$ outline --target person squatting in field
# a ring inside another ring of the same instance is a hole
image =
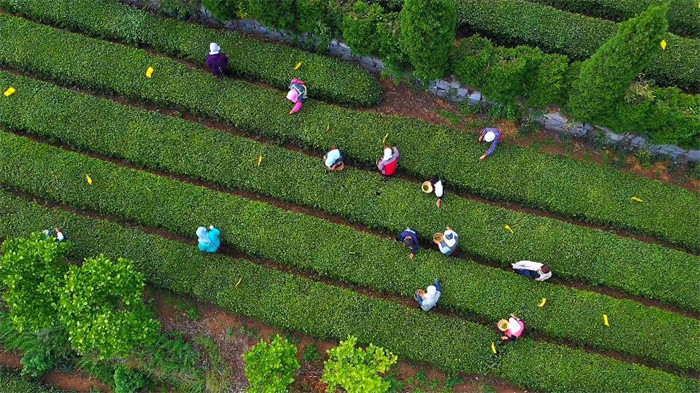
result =
[[[220,231],[215,227],[210,225],[208,230],[204,227],[199,227],[196,232],[198,239],[198,246],[199,250],[204,252],[211,253],[215,253],[218,249],[220,245]]]
[[[340,171],[344,169],[344,164],[342,154],[338,148],[334,147],[323,156],[325,166],[331,171]]]
[[[435,196],[438,198],[436,202],[437,207],[441,207],[443,200],[444,192],[442,180],[436,174],[432,179],[428,180],[423,183],[421,188],[424,193],[429,194],[434,192]]]
[[[297,113],[302,107],[303,103],[307,98],[307,88],[304,82],[296,78],[292,79],[288,89],[289,89],[287,96],[286,96],[288,100],[295,104],[293,108],[289,113],[291,115]]]
[[[442,289],[441,283],[439,279],[435,279],[434,284],[427,287],[425,292],[420,289],[416,290],[415,294],[415,298],[418,304],[423,311],[428,311],[434,307],[437,303],[441,295]]]
[[[383,155],[377,162],[377,166],[382,175],[386,178],[389,176],[393,175],[396,171],[400,155],[398,150],[396,146],[390,148],[390,147],[386,145],[383,151]]]
[[[513,341],[520,337],[523,333],[525,329],[525,325],[523,321],[514,314],[510,314],[510,318],[508,320],[502,319],[498,322],[497,327],[505,334],[501,338],[501,340],[506,341]]]

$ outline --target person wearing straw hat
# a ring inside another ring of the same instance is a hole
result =
[[[199,250],[205,252],[209,253],[213,253],[217,251],[220,245],[220,231],[215,227],[210,225],[208,230],[204,227],[199,227],[196,232],[198,239],[198,246]]]
[[[441,282],[436,278],[433,285],[428,286],[425,291],[419,289],[415,291],[414,297],[418,304],[422,310],[427,312],[435,306],[439,299],[442,291]]]
[[[502,319],[499,321],[497,325],[500,331],[504,332],[504,336],[501,336],[501,340],[506,341],[513,341],[520,337],[524,331],[525,325],[523,321],[514,314],[510,314],[510,318],[508,320]]]
[[[398,150],[396,146],[392,147],[386,146],[383,151],[383,155],[377,162],[377,166],[381,173],[385,178],[392,175],[396,172],[398,161],[400,155]]]
[[[516,263],[511,264],[515,272],[530,278],[533,278],[537,281],[544,281],[552,277],[552,273],[548,265],[540,263],[527,260],[523,260]]]
[[[438,245],[438,247],[441,253],[448,256],[452,254],[456,248],[458,243],[459,237],[457,233],[453,231],[450,227],[446,227],[445,233],[437,233],[433,235],[433,242]]]
[[[218,44],[214,42],[210,43],[210,49],[206,61],[206,65],[212,74],[218,77],[225,75],[228,71],[228,60],[227,56],[221,53],[221,49]]]
[[[441,207],[444,193],[443,186],[441,179],[437,175],[433,177],[433,178],[422,183],[422,191],[427,194],[433,193],[433,191],[438,198],[436,202],[437,207]]]
[[[324,155],[323,159],[326,166],[330,171],[340,171],[344,169],[344,164],[342,155],[339,149],[333,147],[329,152]]]
[[[291,82],[288,88],[289,90],[287,95],[287,99],[295,104],[293,108],[289,113],[291,115],[297,113],[302,107],[303,103],[307,98],[307,89],[304,81],[294,78]]]
[[[483,160],[489,157],[495,153],[498,143],[503,139],[504,135],[498,128],[485,128],[481,133],[478,141],[484,141],[491,144],[488,150],[481,156],[480,155],[480,160]]]
[[[415,256],[418,252],[419,248],[417,231],[411,228],[407,228],[398,234],[398,241],[402,242],[406,247],[410,247],[412,250],[408,257],[413,260]]]

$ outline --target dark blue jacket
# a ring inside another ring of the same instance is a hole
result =
[[[412,247],[412,253],[415,254],[417,253],[419,248],[418,241],[418,236],[417,231],[414,230],[407,227],[404,231],[400,232],[398,236],[398,241],[403,242],[405,237],[409,237],[413,240]]]

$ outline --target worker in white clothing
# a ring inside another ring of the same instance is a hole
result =
[[[533,278],[538,281],[544,281],[548,279],[553,275],[548,265],[540,263],[527,260],[523,260],[512,264],[512,267],[516,273],[523,275],[530,278]]]
[[[415,291],[415,295],[414,297],[423,311],[428,311],[435,306],[439,299],[441,295],[442,289],[441,283],[438,279],[434,279],[434,285],[427,286],[426,291],[420,289]]]
[[[443,200],[444,192],[443,188],[443,184],[440,178],[436,174],[432,179],[425,181],[422,185],[422,191],[428,194],[435,192],[434,193],[438,199],[437,199],[436,203],[437,207],[441,207]]]
[[[457,233],[453,231],[450,227],[446,227],[445,233],[437,233],[433,235],[433,242],[438,245],[440,252],[448,256],[452,254],[456,248],[458,243],[459,237]]]

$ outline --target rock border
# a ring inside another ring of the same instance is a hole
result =
[[[629,151],[645,151],[658,158],[669,158],[675,163],[700,163],[700,150],[687,150],[675,145],[654,145],[649,143],[648,138],[630,133],[616,134],[608,128],[572,121],[557,110],[536,117],[535,121],[547,130],[578,139],[595,139],[602,140],[605,144]],[[203,5],[200,9],[200,18],[209,23],[222,25],[230,29],[264,37],[270,40],[303,46],[310,46],[317,47],[323,42],[313,34],[274,29],[264,26],[252,19],[242,19],[219,22]],[[437,79],[428,83],[427,90],[433,94],[452,102],[462,102],[467,101],[471,105],[494,105],[478,91],[462,84],[451,75],[449,79]],[[386,70],[384,62],[377,58],[353,54],[350,47],[338,39],[331,39],[328,49],[329,53],[344,60],[356,62],[360,67],[372,73],[379,74]]]

